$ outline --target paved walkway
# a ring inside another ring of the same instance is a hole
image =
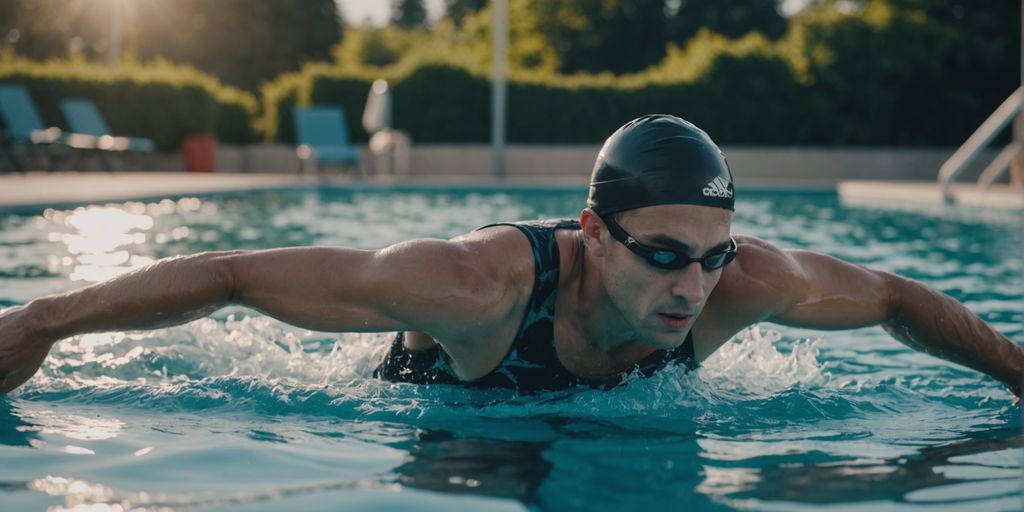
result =
[[[250,174],[146,173],[91,173],[68,172],[53,173],[32,172],[23,174],[0,175],[0,206],[26,206],[99,202],[191,194],[197,194],[271,188],[303,183],[303,178],[295,175]]]
[[[940,187],[934,182],[880,181],[845,181],[838,184],[837,192],[844,204],[886,207],[941,206],[945,204]],[[986,189],[967,183],[957,183],[950,189],[956,205],[1011,210],[1024,210],[1024,190],[1003,185],[994,185]]]
[[[359,186],[380,186],[429,183],[444,186],[464,184],[487,186],[498,184],[495,180],[468,179],[464,176],[403,177],[379,176],[358,183],[349,175],[329,174],[325,176],[286,174],[150,172],[57,172],[53,173],[30,172],[22,174],[0,174],[0,207],[29,207],[123,201],[133,199],[230,192],[322,184],[351,184]],[[585,177],[554,177],[550,179],[511,179],[501,183],[513,185],[539,182],[546,185],[577,185],[585,189],[587,182]]]
[[[493,179],[458,175],[420,176],[398,176],[392,175],[372,176],[362,181],[356,181],[353,176],[340,174],[306,175],[271,173],[219,173],[151,172],[60,172],[50,173],[35,171],[21,174],[0,174],[0,208],[29,209],[47,206],[63,206],[198,194],[221,193],[323,184],[337,184],[361,187],[422,186],[518,187],[535,185],[550,186],[573,186],[586,191],[588,176],[515,176],[499,182]]]
[[[30,209],[46,206],[62,206],[199,194],[219,193],[332,183],[365,186],[411,185],[516,187],[524,185],[571,186],[586,190],[588,176],[533,176],[511,177],[504,181],[474,179],[463,176],[379,176],[356,184],[350,176],[340,175],[313,176],[292,174],[147,172],[106,173],[102,172],[67,172],[53,173],[32,172],[24,174],[0,174],[0,208]],[[846,181],[839,184],[838,191],[845,203],[942,204],[941,196],[935,182],[863,181]],[[1010,209],[1024,209],[1024,191],[1013,190],[1006,186],[994,186],[984,193],[969,185],[958,185],[953,189],[961,204]],[[744,180],[738,186],[758,188],[838,189],[833,182],[817,180],[774,179],[770,180]]]

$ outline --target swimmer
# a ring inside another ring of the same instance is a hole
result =
[[[387,380],[513,388],[523,392],[579,386],[612,387],[633,371],[648,375],[671,363],[694,368],[742,329],[761,322],[829,330],[879,325],[908,346],[991,375],[1019,397],[1024,365],[1024,350],[950,297],[913,280],[806,250],[783,250],[759,238],[730,233],[735,192],[731,173],[723,154],[706,133],[676,116],[651,115],[632,120],[606,139],[593,168],[588,200],[578,219],[490,225],[449,240],[419,239],[372,251],[337,247],[298,247],[250,251],[212,252],[169,258],[102,283],[32,301],[0,315],[0,393],[10,392],[34,376],[55,342],[76,334],[164,327],[200,318],[230,304],[245,306],[297,326],[318,331],[399,333],[374,375]]]

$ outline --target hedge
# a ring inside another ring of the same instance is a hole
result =
[[[703,127],[717,138],[730,143],[764,143],[791,142],[796,135],[813,144],[812,136],[785,129],[793,108],[799,106],[799,86],[789,67],[779,59],[759,58],[720,58],[708,74],[696,82],[667,84],[651,83],[637,87],[602,84],[592,85],[523,80],[512,80],[508,86],[508,117],[507,134],[510,141],[522,143],[598,143],[625,120],[650,112],[668,112],[682,115]],[[490,140],[491,86],[489,80],[452,64],[429,63],[392,82],[394,126],[409,132],[414,141],[439,143],[486,142]],[[343,106],[353,139],[364,142],[368,136],[361,128],[361,115],[372,80],[366,77],[339,75],[321,70],[302,81],[290,76],[291,88],[283,87],[272,100],[265,95],[263,124],[271,128],[266,134],[268,139],[292,143],[294,139],[290,110],[294,105],[327,104]],[[757,72],[751,80],[732,81],[729,76],[741,70]],[[762,114],[753,118],[742,113],[756,111]]]
[[[240,90],[222,85],[211,77],[189,68],[162,63],[143,65],[127,63],[112,69],[80,61],[58,61],[35,62],[10,58],[0,59],[0,82],[26,85],[46,124],[67,129],[67,125],[59,110],[59,101],[65,98],[80,97],[93,99],[114,134],[152,138],[160,150],[175,150],[183,138],[191,134],[214,133],[221,142],[240,144],[253,142],[257,138],[252,122],[258,109],[255,98]]]
[[[959,145],[1015,87],[1020,73],[1014,51],[1003,39],[978,35],[965,40],[955,24],[930,22],[912,13],[901,13],[875,6],[858,13],[819,10],[791,19],[788,34],[775,43],[755,34],[734,40],[704,32],[693,38],[685,49],[671,47],[663,63],[635,75],[537,76],[512,69],[508,86],[508,140],[521,143],[598,143],[625,120],[650,112],[674,113],[697,123],[722,144],[876,145]],[[355,141],[366,140],[359,121],[373,77],[387,78],[393,87],[394,127],[408,131],[416,142],[487,142],[490,137],[490,82],[478,62],[457,62],[455,57],[423,57],[415,53],[396,65],[371,71],[366,65],[311,66],[265,86],[261,128],[265,139],[293,143],[290,109],[295,105],[332,104],[343,106]]]

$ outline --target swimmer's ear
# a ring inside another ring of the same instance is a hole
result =
[[[602,233],[607,233],[607,228],[601,218],[590,208],[582,209],[580,217],[580,223],[584,244],[588,250],[597,256],[602,256],[605,254],[607,237],[602,240]]]

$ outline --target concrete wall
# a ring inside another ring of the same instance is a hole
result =
[[[737,183],[787,182],[832,185],[843,180],[911,180],[934,181],[942,164],[956,148],[827,148],[805,147],[760,147],[728,146],[723,148]],[[507,172],[510,179],[525,179],[547,177],[564,180],[587,180],[600,146],[516,146],[507,149]],[[413,147],[410,175],[455,175],[476,178],[489,178],[491,171],[491,155],[489,146],[436,146]],[[983,166],[994,157],[997,151],[991,150],[980,156],[973,168],[964,174],[964,179],[977,175]]]
[[[731,165],[736,181],[740,184],[802,184],[829,186],[841,180],[935,180],[940,166],[956,148],[814,147],[770,147],[726,146],[723,150]],[[511,181],[539,181],[586,182],[600,147],[596,145],[510,145],[507,150],[507,178]],[[413,180],[491,180],[491,154],[489,145],[420,144],[412,146],[407,173],[398,178]],[[221,146],[216,150],[216,172],[249,173],[295,173],[299,168],[293,145],[259,144],[248,146]],[[159,155],[129,155],[121,161],[123,170],[181,171],[184,167],[178,154]],[[961,180],[972,179],[998,152],[991,148],[980,156]],[[368,150],[363,146],[364,165],[368,168],[375,167]],[[94,163],[73,168],[97,168]],[[377,168],[388,168],[383,162],[377,162]]]

